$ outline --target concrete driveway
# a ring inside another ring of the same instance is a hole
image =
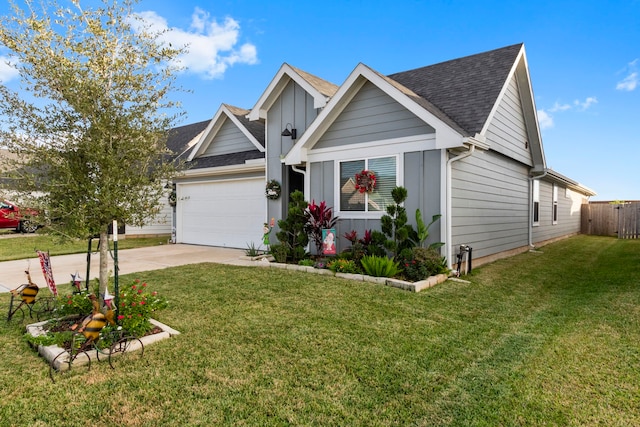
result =
[[[122,250],[118,251],[119,275],[161,269],[169,267],[206,262],[245,266],[253,266],[256,262],[244,257],[244,250],[236,249],[179,244],[157,246]],[[25,270],[29,269],[33,281],[41,287],[47,287],[44,279],[38,258],[29,259],[0,262],[0,292],[7,292],[26,282]],[[66,284],[70,282],[72,274],[78,271],[84,280],[86,269],[86,253],[69,255],[51,256],[51,263],[54,279],[57,284]],[[99,276],[99,253],[91,253],[91,279]],[[109,257],[109,270],[113,272],[113,260]]]

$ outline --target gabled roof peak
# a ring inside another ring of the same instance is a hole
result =
[[[265,139],[264,132],[264,123],[261,121],[250,122],[247,117],[249,110],[244,109],[223,103],[208,124],[189,154],[188,158],[189,162],[193,160],[205,151],[212,142],[214,138],[225,122],[228,119],[239,129],[256,148],[259,152],[265,152],[264,143]]]
[[[266,113],[280,95],[288,83],[292,80],[313,97],[314,101],[314,108],[323,108],[331,97],[337,92],[338,86],[311,74],[294,67],[284,62],[247,117],[252,121],[266,118]]]
[[[338,89],[338,86],[321,78],[306,72],[300,69],[289,64],[285,63],[287,65],[296,72],[305,80],[319,92],[328,97],[330,97],[334,95]]]
[[[222,105],[228,109],[233,115],[238,116],[246,116],[249,112],[250,110],[245,109],[228,104],[224,103]]]

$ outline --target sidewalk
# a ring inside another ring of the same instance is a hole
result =
[[[244,250],[236,249],[179,244],[157,246],[122,250],[118,251],[118,262],[120,275],[144,271],[154,270],[183,265],[207,262],[245,266],[255,265],[254,261],[244,257]],[[0,262],[0,292],[7,292],[26,282],[25,270],[29,269],[34,283],[41,287],[46,287],[39,260],[35,257],[30,259]],[[70,282],[72,274],[77,271],[83,279],[85,278],[87,253],[79,254],[52,256],[51,263],[54,279],[57,284],[66,284]],[[99,253],[93,252],[91,256],[91,266],[90,275],[92,279],[99,276]],[[113,260],[109,257],[109,269],[113,275]]]

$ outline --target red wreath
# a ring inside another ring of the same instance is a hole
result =
[[[376,174],[372,171],[366,170],[362,170],[361,172],[355,175],[355,189],[362,193],[368,193],[372,192],[375,188],[376,184]]]

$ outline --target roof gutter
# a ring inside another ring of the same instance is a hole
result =
[[[473,155],[477,147],[485,150],[489,148],[483,137],[479,135],[475,137],[464,138],[463,142],[468,148],[466,151],[448,160],[446,164],[446,226],[445,251],[447,263],[447,267],[451,270],[453,256],[452,233],[452,165],[453,163],[464,159]]]

